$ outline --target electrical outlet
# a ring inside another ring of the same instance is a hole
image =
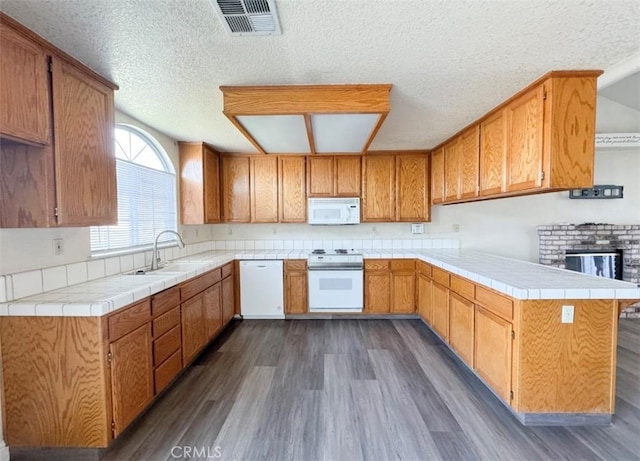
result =
[[[460,224],[453,224],[452,228],[453,232],[460,232]]]
[[[62,255],[64,252],[64,240],[60,238],[58,239],[53,239],[53,241],[54,255],[59,256],[57,255]]]
[[[274,226],[272,229],[272,233],[273,235],[277,235],[277,228]]]
[[[372,233],[373,235],[377,235],[377,226],[372,226]]]
[[[229,226],[228,229],[228,235],[231,235],[229,236],[233,235],[233,230],[231,226]]]
[[[414,234],[423,234],[424,232],[424,224],[422,223],[415,223],[411,224],[411,233]]]
[[[564,323],[573,323],[574,321],[574,306],[572,305],[563,305],[562,308],[562,317],[561,322]]]

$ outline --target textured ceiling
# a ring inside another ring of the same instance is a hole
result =
[[[0,9],[121,86],[115,97],[118,109],[179,140],[204,140],[225,151],[254,152],[253,148],[223,115],[220,85],[267,84],[393,83],[390,114],[372,145],[372,149],[415,149],[432,147],[550,69],[605,69],[640,52],[640,0],[466,0],[276,0],[283,32],[281,36],[231,37],[226,34],[209,0],[0,0]]]

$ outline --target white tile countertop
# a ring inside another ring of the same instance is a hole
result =
[[[472,250],[454,249],[367,249],[362,251],[365,259],[416,258],[518,299],[640,299],[640,288],[630,283],[587,275],[528,262],[493,255]],[[213,250],[175,260],[162,270],[147,275],[116,275],[58,289],[0,304],[0,316],[102,316],[236,259],[306,259],[310,250],[280,250]]]

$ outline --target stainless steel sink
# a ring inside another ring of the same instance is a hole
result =
[[[158,276],[181,275],[187,272],[206,266],[206,263],[198,262],[177,262],[175,263],[171,263],[165,266],[152,270],[149,268],[140,269],[125,273],[125,275],[137,275],[150,276],[154,275]]]

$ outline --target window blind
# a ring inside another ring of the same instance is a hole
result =
[[[91,227],[90,235],[91,241],[91,249],[93,254],[112,251],[131,249],[152,245],[158,232],[168,229],[177,230],[176,193],[175,175],[170,173],[149,168],[120,159],[116,159],[118,209],[118,225]],[[174,239],[170,234],[162,236],[161,241],[169,241]]]

